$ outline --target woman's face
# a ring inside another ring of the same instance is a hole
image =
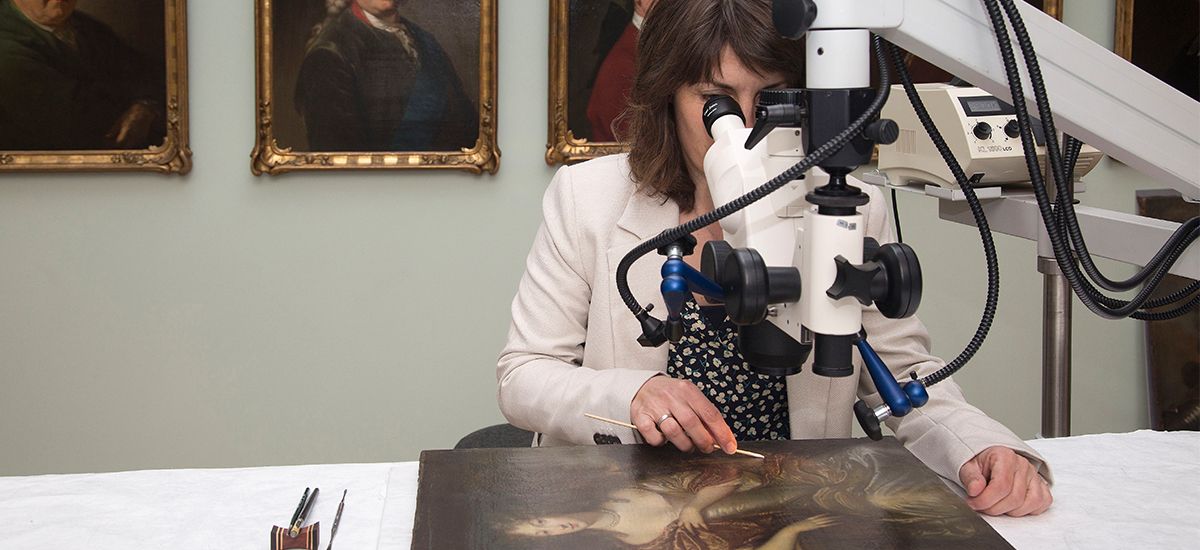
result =
[[[77,0],[16,0],[16,4],[30,19],[39,24],[47,26],[56,27],[64,23],[72,14],[77,4]]]
[[[703,160],[713,141],[706,131],[702,116],[704,103],[713,96],[727,95],[735,99],[742,109],[748,127],[753,125],[755,105],[759,90],[786,87],[785,77],[779,73],[759,74],[743,65],[730,48],[726,47],[722,52],[719,66],[714,73],[712,82],[702,82],[681,87],[676,91],[673,104],[676,121],[676,131],[682,147],[689,172],[694,182],[698,184],[704,181]]]
[[[381,17],[393,14],[397,11],[398,5],[403,2],[397,0],[356,0],[360,8],[374,16]]]
[[[587,528],[587,524],[577,519],[568,517],[539,517],[515,523],[508,531],[513,534],[531,536],[551,536],[562,535],[577,532]]]

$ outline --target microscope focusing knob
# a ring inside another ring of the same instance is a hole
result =
[[[865,136],[870,140],[878,144],[885,145],[894,143],[898,138],[901,130],[895,121],[888,119],[879,119],[866,127],[863,131]]]
[[[724,291],[726,311],[731,321],[738,325],[751,325],[759,323],[766,319],[769,304],[799,302],[802,288],[799,271],[794,267],[768,267],[760,254],[752,248],[735,249],[725,257],[717,281]]]
[[[736,249],[726,258],[720,271],[721,278],[717,281],[725,291],[726,296],[725,303],[727,313],[731,321],[739,325],[749,325],[759,323],[766,318],[768,303],[768,269],[762,257],[755,249]]]
[[[886,276],[886,289],[873,296],[877,307],[884,316],[893,319],[906,318],[914,315],[921,301],[923,285],[921,269],[916,253],[910,246],[902,243],[889,243],[881,246],[874,259],[882,266]]]
[[[727,241],[719,240],[711,240],[706,242],[702,250],[701,261],[701,273],[711,280],[716,281],[720,284],[723,267],[727,259],[733,252],[733,248]]]

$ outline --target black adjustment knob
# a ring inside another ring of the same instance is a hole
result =
[[[739,325],[751,325],[763,321],[766,317],[768,305],[768,271],[764,260],[755,249],[734,249],[726,259],[720,273],[721,277],[718,281],[726,293],[725,303],[726,311],[731,321]]]
[[[884,145],[893,143],[899,138],[900,129],[897,123],[889,119],[880,119],[868,125],[864,130],[864,136],[875,143]]]
[[[981,140],[986,140],[991,138],[992,134],[992,129],[991,125],[985,122],[979,122],[974,126],[973,131],[974,136]]]
[[[809,29],[817,17],[817,7],[812,0],[774,0],[772,14],[774,26],[779,35],[786,38],[795,39],[801,38]]]
[[[885,317],[893,319],[905,318],[914,315],[921,301],[923,284],[921,270],[916,253],[910,246],[902,243],[889,243],[881,246],[874,258],[881,265],[886,276],[884,289],[877,287],[873,289],[875,305]]]
[[[797,88],[773,88],[760,90],[757,98],[756,107],[763,107],[773,105],[786,105],[803,106],[803,89]]]
[[[693,235],[688,234],[675,241],[666,245],[659,247],[657,251],[659,255],[668,256],[671,248],[675,247],[679,247],[683,256],[690,256],[694,251],[694,249],[698,241]]]
[[[733,253],[733,248],[728,242],[719,240],[711,240],[706,242],[702,250],[701,259],[701,273],[710,280],[720,283],[722,279],[722,270],[727,258]]]
[[[1010,138],[1016,139],[1020,136],[1020,132],[1019,125],[1015,119],[1009,121],[1004,127],[1004,131],[1006,135]]]
[[[755,118],[754,125],[745,144],[745,149],[752,149],[774,129],[778,127],[800,127],[804,120],[805,112],[803,99],[804,95],[802,89],[783,88],[763,90],[759,92],[759,96],[755,108]]]
[[[834,259],[837,270],[834,283],[827,289],[826,294],[829,298],[836,300],[848,297],[854,297],[864,306],[870,306],[875,295],[880,294],[886,283],[886,276],[880,264],[869,261],[860,265],[853,264],[843,256],[839,255]]]
[[[648,304],[644,311],[636,315],[642,329],[642,335],[636,339],[642,347],[656,347],[661,345],[667,341],[666,329],[663,322],[649,314],[649,311],[653,309],[653,304]]]
[[[863,430],[870,439],[877,441],[882,440],[882,431],[880,423],[873,410],[864,401],[860,400],[855,403],[853,408],[856,417]]]

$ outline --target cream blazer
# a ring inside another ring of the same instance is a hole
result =
[[[679,206],[636,190],[625,155],[614,155],[559,169],[543,199],[544,221],[536,235],[512,307],[512,321],[506,344],[497,363],[498,401],[502,413],[515,426],[537,432],[533,445],[591,444],[619,439],[623,444],[640,442],[636,431],[590,420],[584,412],[629,422],[631,401],[644,382],[666,370],[668,345],[648,349],[637,344],[640,327],[619,296],[615,284],[615,270],[622,257],[637,244],[678,223]],[[1045,478],[1051,477],[1043,459],[1007,428],[967,403],[952,378],[929,388],[930,402],[904,417],[888,419],[887,425],[906,448],[942,477],[958,483],[960,466],[989,446],[1003,445],[1031,459]],[[854,376],[833,379],[812,374],[811,359],[799,374],[786,378],[792,439],[851,437],[854,401],[861,396],[873,407],[881,402],[856,352]],[[918,319],[887,320],[873,307],[864,309],[863,322],[876,351],[897,377],[904,380],[913,369],[923,377],[942,367],[943,361],[929,353],[930,337]],[[629,274],[630,288],[641,303],[653,303],[660,318],[666,310],[659,290],[661,258],[652,254],[635,263]],[[884,199],[874,186],[860,185],[872,197],[865,213],[866,233],[882,242],[893,242]]]

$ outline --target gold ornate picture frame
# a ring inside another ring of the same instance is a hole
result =
[[[0,47],[29,65],[50,57],[78,58],[94,65],[74,73],[25,67],[13,70],[31,71],[53,81],[21,86],[31,80],[0,76],[0,89],[10,86],[3,94],[4,108],[19,110],[20,115],[7,118],[0,112],[0,132],[8,133],[7,140],[0,140],[0,172],[61,172],[144,171],[184,175],[192,168],[188,123],[187,0],[165,0],[162,4],[105,0],[80,0],[55,27],[36,25],[9,2],[0,5],[14,12],[4,14],[5,32],[0,33]],[[85,106],[76,98],[58,100],[62,105],[57,108],[42,86],[49,90],[68,85],[80,90],[96,89]],[[145,120],[145,136],[139,143],[128,139],[130,128],[142,125],[134,120]],[[56,28],[52,38],[28,36],[36,40],[21,40],[22,36],[39,33],[38,29]],[[16,50],[30,45],[46,50],[31,56]],[[64,110],[72,112],[51,122],[37,117],[61,115]],[[30,98],[28,106],[21,105],[24,97]]]
[[[628,146],[617,141],[592,139],[595,130],[589,120],[591,113],[585,111],[590,95],[595,93],[600,66],[608,52],[614,50],[621,24],[628,24],[633,12],[633,0],[550,0],[549,79],[548,139],[545,160],[550,165],[574,163],[615,153],[628,152]],[[949,80],[949,74],[920,60],[914,71],[914,79],[928,82]],[[1025,0],[1057,19],[1062,19],[1062,0]]]
[[[592,78],[609,49],[599,46],[604,51],[594,51],[594,40],[576,40],[574,54],[572,50],[571,31],[580,27],[579,22],[571,23],[573,9],[577,15],[590,15],[589,22],[613,27],[608,39],[588,35],[611,48],[616,34],[632,15],[632,0],[550,0],[549,87],[549,131],[545,161],[550,165],[578,162],[628,150],[627,145],[614,141],[592,141],[585,131],[581,132],[579,126],[589,87],[578,82]],[[578,63],[580,57],[588,57],[585,63]],[[627,14],[623,22],[619,19],[621,14]],[[584,74],[572,74],[572,69]],[[615,18],[618,25],[610,25]],[[584,23],[585,28],[595,26]]]
[[[394,3],[394,11],[381,19],[350,0],[256,0],[257,136],[250,169],[257,175],[306,170],[444,169],[496,173],[501,155],[496,138],[497,104],[497,0],[456,0]],[[366,90],[338,84],[347,71],[359,79],[372,78],[372,86]],[[431,103],[439,103],[441,110],[413,111]],[[365,50],[365,43],[387,50]]]

